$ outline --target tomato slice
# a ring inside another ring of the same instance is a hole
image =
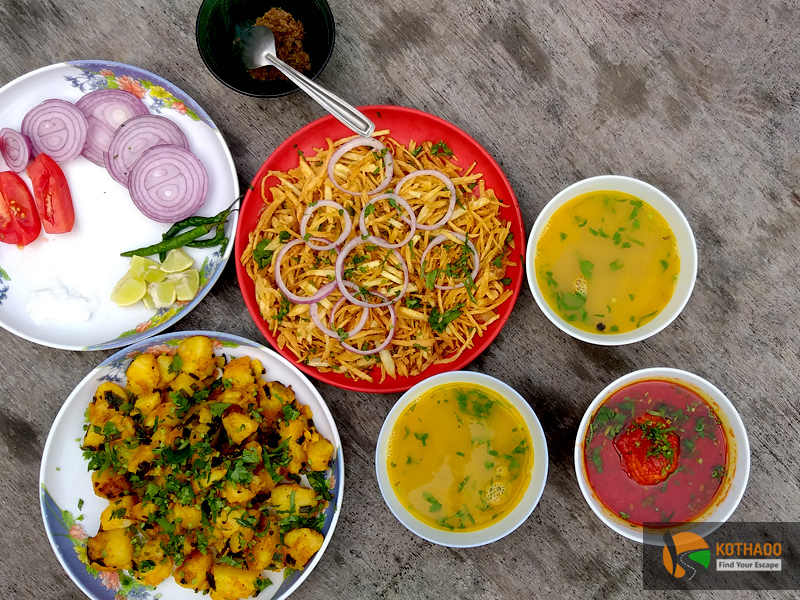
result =
[[[74,225],[75,216],[71,194],[64,173],[55,161],[44,153],[38,155],[34,161],[29,164],[26,171],[32,182],[34,199],[39,215],[46,233],[65,233],[71,231]]]
[[[25,246],[29,244],[37,238],[41,231],[41,223],[31,194],[26,184],[16,173],[9,171],[0,172],[0,241],[7,243]]]

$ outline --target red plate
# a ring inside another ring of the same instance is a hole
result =
[[[359,109],[376,123],[376,130],[389,129],[391,137],[406,145],[410,141],[445,141],[465,168],[476,162],[476,172],[482,173],[487,187],[494,189],[497,197],[510,206],[500,210],[500,216],[510,222],[518,256],[517,266],[507,268],[506,276],[512,279],[513,295],[497,309],[500,317],[489,326],[483,336],[473,339],[474,346],[464,351],[458,360],[448,364],[431,366],[417,376],[391,378],[387,376],[383,383],[378,383],[381,376],[379,366],[372,371],[375,382],[356,380],[334,372],[322,372],[299,361],[297,356],[287,348],[280,348],[261,315],[255,296],[254,284],[239,260],[247,245],[249,233],[255,228],[264,205],[260,193],[262,180],[270,170],[287,171],[298,166],[298,151],[313,155],[314,148],[326,148],[326,138],[338,139],[351,136],[352,132],[330,115],[306,125],[282,143],[267,159],[255,177],[241,207],[235,242],[236,268],[240,287],[249,312],[264,336],[279,353],[294,363],[302,371],[319,380],[337,387],[363,392],[382,393],[406,391],[419,382],[435,374],[462,369],[474,359],[493,341],[508,318],[518,297],[524,276],[524,231],[519,204],[507,178],[489,153],[472,138],[457,127],[435,116],[413,109],[394,106],[366,106]]]

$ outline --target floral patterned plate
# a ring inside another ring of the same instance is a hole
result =
[[[159,241],[169,225],[153,222],[135,208],[126,188],[114,181],[106,171],[81,156],[62,165],[69,184],[76,212],[75,228],[67,234],[42,234],[34,243],[22,248],[0,243],[0,326],[30,341],[53,347],[74,350],[98,350],[124,346],[157,334],[187,314],[208,292],[221,273],[232,250],[232,243],[225,248],[188,249],[201,273],[201,286],[194,300],[151,311],[140,303],[130,307],[117,307],[109,298],[115,284],[127,271],[129,262],[118,254]],[[18,130],[27,111],[47,98],[60,98],[74,102],[92,90],[109,88],[122,89],[142,98],[153,114],[159,114],[175,122],[188,137],[190,149],[200,158],[209,174],[208,198],[198,214],[211,217],[231,205],[239,195],[238,177],[228,147],[210,117],[183,91],[156,75],[132,66],[104,61],[77,61],[48,66],[22,76],[0,88],[0,126]],[[238,212],[230,216],[225,230],[230,239],[235,231]],[[0,156],[0,171],[8,168]]]
[[[327,474],[333,498],[325,512],[325,521],[321,532],[325,537],[322,547],[302,571],[272,573],[269,578],[274,582],[256,597],[260,600],[283,599],[296,589],[318,563],[332,536],[342,506],[344,469],[340,438],[333,417],[321,396],[304,374],[283,357],[259,344],[239,337],[215,332],[188,331],[161,335],[137,343],[112,355],[86,376],[70,395],[56,417],[45,445],[40,472],[40,501],[45,528],[51,544],[60,562],[71,578],[86,595],[94,600],[155,600],[160,597],[175,600],[193,600],[205,597],[180,586],[170,577],[156,588],[141,585],[124,572],[97,572],[87,566],[86,539],[98,531],[101,512],[109,503],[94,494],[87,461],[83,457],[80,444],[85,434],[83,427],[85,412],[99,384],[105,381],[124,382],[126,369],[135,356],[144,352],[174,352],[181,341],[194,335],[205,335],[213,340],[216,354],[233,358],[244,356],[260,359],[266,371],[264,377],[291,386],[299,402],[312,408],[314,423],[319,432],[333,443],[335,457]]]

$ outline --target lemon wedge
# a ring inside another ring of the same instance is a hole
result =
[[[176,302],[176,286],[174,281],[165,280],[167,281],[150,283],[147,287],[147,291],[152,298],[153,304],[155,308],[161,308],[170,306]]]
[[[150,283],[156,283],[164,281],[168,276],[168,274],[160,268],[158,266],[157,268],[148,270],[144,274],[143,278],[145,282]]]
[[[120,306],[130,306],[141,300],[147,292],[147,284],[141,279],[130,276],[127,274],[121,278],[112,291],[111,296],[111,300],[116,304]]]
[[[181,249],[170,250],[160,267],[160,269],[166,273],[177,273],[182,272],[192,267],[194,263],[193,259],[184,251]]]
[[[147,292],[143,298],[142,297],[142,302],[145,308],[149,310],[151,310],[155,309],[155,305],[152,296],[148,293]]]
[[[177,301],[190,301],[195,297],[199,288],[200,277],[198,269],[188,269],[182,273],[180,278],[175,283]]]
[[[134,277],[140,277],[145,273],[151,270],[159,268],[159,263],[151,259],[142,256],[134,255],[131,259],[128,274]]]

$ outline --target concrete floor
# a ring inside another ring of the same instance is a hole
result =
[[[457,550],[434,546],[404,530],[382,502],[373,469],[374,446],[384,417],[399,395],[369,395],[318,386],[336,417],[344,445],[347,477],[343,511],[331,544],[317,568],[295,594],[295,598],[503,598],[558,597],[637,598],[642,596],[641,548],[609,531],[586,506],[576,482],[572,456],[576,428],[588,403],[606,385],[623,374],[652,365],[687,369],[712,381],[729,396],[741,414],[749,434],[752,456],[750,483],[734,521],[797,521],[800,517],[800,419],[796,394],[800,388],[798,247],[800,223],[800,45],[800,14],[794,2],[618,1],[564,2],[386,0],[375,3],[332,1],[337,30],[336,49],[319,82],[357,104],[394,104],[414,107],[437,115],[467,131],[499,161],[519,198],[527,233],[544,204],[565,186],[591,175],[610,173],[638,177],[662,189],[678,203],[694,229],[700,256],[697,284],[686,309],[669,328],[646,341],[622,348],[595,347],[573,340],[548,323],[525,286],[511,318],[496,340],[469,368],[501,377],[527,398],[543,423],[550,450],[550,476],[539,506],[523,526],[503,540],[481,549]],[[242,182],[248,182],[277,143],[324,112],[302,93],[272,100],[239,96],[218,83],[204,67],[195,46],[194,25],[199,2],[68,0],[60,2],[1,0],[0,5],[0,84],[36,68],[69,59],[96,58],[129,63],[153,71],[183,88],[208,111],[228,141]],[[76,353],[34,345],[3,330],[0,338],[0,502],[0,598],[74,600],[83,596],[59,565],[45,537],[39,510],[37,479],[42,449],[56,412],[76,384],[111,351]],[[263,341],[244,307],[232,260],[213,290],[175,329],[217,330]],[[781,597],[780,593],[725,592],[725,597]],[[651,591],[649,597],[676,597]]]

